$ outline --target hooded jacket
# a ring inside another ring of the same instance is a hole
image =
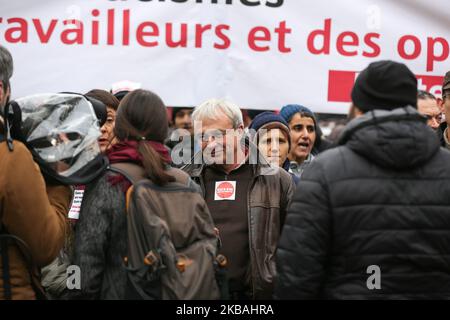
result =
[[[289,210],[277,253],[277,266],[276,297],[282,299],[405,299],[450,298],[450,152],[440,147],[437,137],[414,108],[409,107],[390,111],[376,110],[365,114],[349,123],[342,135],[338,147],[328,151],[317,157],[303,176]],[[374,288],[373,270],[379,268],[380,285]]]
[[[46,186],[40,170],[26,147],[18,141],[13,141],[14,150],[10,151],[5,141],[0,143],[0,222],[9,234],[18,237],[26,243],[36,267],[42,267],[50,263],[57,255],[63,245],[67,222],[66,217],[72,194],[69,187],[61,186]],[[28,269],[31,265],[25,260],[23,255],[16,245],[10,245],[8,250],[10,279],[11,285],[12,299],[31,300],[36,298]],[[3,266],[0,270],[0,299],[4,299],[4,289],[2,276]],[[33,280],[37,280],[38,272],[33,270]]]

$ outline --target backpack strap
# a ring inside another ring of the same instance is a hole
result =
[[[142,167],[136,164],[132,163],[122,162],[124,163],[116,163],[112,164],[107,168],[111,171],[118,173],[122,175],[133,184],[127,191],[126,194],[126,207],[128,211],[132,191],[134,184],[142,180],[147,179],[145,171]],[[167,173],[175,178],[175,182],[194,189],[201,194],[200,188],[191,180],[189,175],[183,171],[179,169],[168,166],[167,169]]]
[[[36,270],[38,270],[36,265],[30,253],[28,245],[20,238],[16,236],[9,233],[8,232],[2,223],[0,223],[0,253],[2,257],[2,273],[4,291],[4,295],[6,300],[12,300],[12,295],[10,278],[10,274],[9,257],[8,248],[11,242],[15,244],[19,251],[21,253],[26,265],[26,267],[30,277],[30,284],[32,288],[36,295],[36,298],[40,300],[46,300],[47,298],[40,284],[38,279],[34,275]]]
[[[8,247],[8,238],[4,230],[3,224],[0,223],[0,254],[2,258],[2,276],[4,292],[4,299],[7,300],[11,300],[12,297],[11,290],[10,275]]]
[[[114,163],[116,164],[111,164],[108,168],[110,171],[118,173],[124,176],[126,179],[132,183],[132,186],[127,189],[126,196],[126,210],[128,211],[134,184],[141,180],[146,179],[144,169],[138,165],[131,163]]]
[[[118,163],[110,164],[108,168],[111,171],[118,173],[122,175],[133,184],[134,184],[141,180],[146,179],[146,177],[144,169],[138,165],[131,163],[127,163],[123,162],[125,163]]]
[[[188,185],[190,180],[190,176],[186,173],[183,171],[179,169],[170,167],[169,169],[168,167],[167,173],[175,178],[177,182],[183,185]]]

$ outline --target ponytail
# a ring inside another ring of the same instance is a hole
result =
[[[143,159],[142,162],[144,169],[148,177],[157,185],[162,186],[170,182],[174,182],[175,178],[167,173],[165,169],[166,165],[160,154],[156,152],[153,148],[142,140],[138,144],[138,151],[142,156]]]

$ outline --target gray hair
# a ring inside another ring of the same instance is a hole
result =
[[[4,86],[9,85],[9,79],[12,77],[13,73],[13,61],[12,57],[10,53],[6,48],[1,45],[0,46],[0,81],[2,81],[4,85]]]
[[[211,99],[204,102],[200,105],[194,109],[192,116],[192,122],[201,121],[205,119],[217,120],[221,119],[222,113],[226,115],[233,125],[233,129],[237,129],[241,125],[243,124],[243,117],[240,108],[236,105],[230,102],[223,100],[215,99]]]

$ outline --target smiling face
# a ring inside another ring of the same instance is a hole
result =
[[[115,137],[113,132],[115,123],[116,112],[113,108],[107,107],[107,119],[105,123],[101,128],[101,135],[99,139],[98,140],[101,151],[103,153],[112,146],[115,142]]]
[[[302,163],[308,156],[310,154],[315,142],[316,138],[316,130],[313,118],[307,117],[302,117],[300,113],[296,113],[289,122],[289,126],[291,131],[291,150],[289,155],[289,159],[298,163]]]
[[[265,130],[259,138],[258,147],[259,151],[265,156],[269,163],[281,167],[287,158],[289,150],[289,146],[288,137],[284,134],[282,130],[278,128],[274,128],[269,130]]]
[[[201,145],[205,158],[209,161],[216,164],[223,165],[224,167],[236,163],[236,158],[240,144],[239,142],[243,133],[243,125],[241,124],[237,129],[233,129],[232,121],[223,113],[218,119],[203,119],[201,123],[201,135],[202,133]]]

